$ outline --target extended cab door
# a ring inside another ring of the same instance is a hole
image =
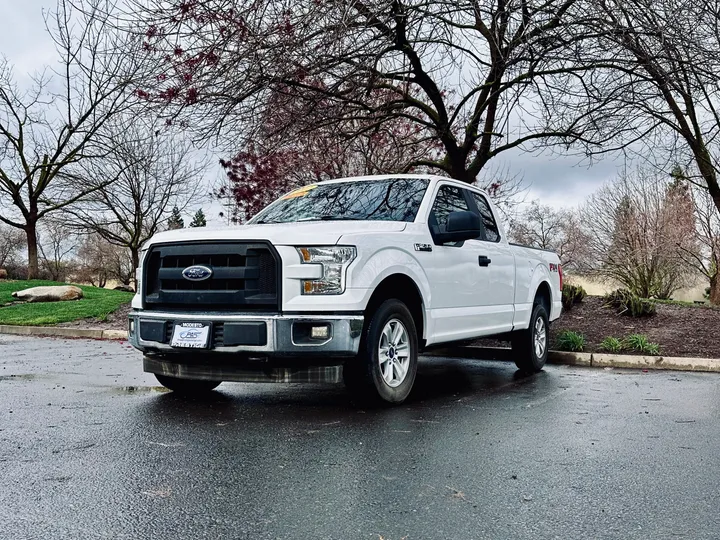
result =
[[[476,336],[482,323],[480,305],[483,297],[481,293],[483,277],[477,262],[475,252],[466,242],[441,245],[433,245],[432,263],[426,268],[431,290],[431,316],[434,322],[433,342],[452,341]],[[431,234],[435,232],[444,232],[449,214],[455,211],[471,211],[471,206],[463,188],[442,183],[438,188],[428,218],[428,224]]]
[[[515,259],[511,248],[506,239],[502,238],[503,233],[490,203],[485,196],[477,192],[468,190],[476,212],[480,215],[484,230],[480,238],[467,242],[477,251],[479,259],[486,265],[485,295],[483,302],[487,307],[485,323],[483,327],[486,332],[498,333],[512,330],[514,317],[514,297],[516,273],[515,268]]]
[[[434,323],[433,342],[439,342],[465,339],[507,330],[506,323],[512,324],[512,314],[505,316],[506,307],[494,304],[505,296],[490,291],[494,273],[499,278],[500,272],[494,272],[492,257],[497,259],[496,269],[504,268],[508,262],[495,244],[486,249],[484,240],[470,240],[464,242],[433,246],[432,262],[426,267],[432,295],[431,314]],[[454,211],[478,211],[469,190],[450,184],[439,184],[428,218],[428,226],[431,232],[444,232],[449,214]],[[490,257],[492,263],[488,266],[479,258],[484,255]],[[509,305],[512,310],[512,298]]]

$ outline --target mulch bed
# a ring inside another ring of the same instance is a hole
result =
[[[617,315],[613,309],[604,307],[602,297],[589,296],[580,304],[576,304],[570,311],[564,312],[560,319],[553,323],[551,333],[553,343],[558,333],[564,330],[570,330],[583,334],[586,339],[585,352],[599,352],[599,344],[606,337],[624,338],[629,334],[645,334],[651,342],[660,344],[660,354],[664,356],[720,358],[720,309],[701,306],[686,306],[658,304],[656,315],[646,318],[635,318]]]

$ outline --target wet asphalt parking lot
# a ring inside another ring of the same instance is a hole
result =
[[[143,373],[139,354],[125,343],[0,336],[0,539],[91,538],[354,539],[607,538],[720,538],[720,376],[716,374],[606,370],[550,366],[540,375],[519,378],[511,363],[443,358],[422,359],[414,393],[402,407],[364,410],[350,401],[341,385],[272,385],[225,383],[207,400],[182,399],[158,387],[153,376]]]

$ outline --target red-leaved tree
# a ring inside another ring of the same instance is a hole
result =
[[[417,172],[424,169],[414,165],[419,159],[437,154],[430,140],[417,140],[414,126],[407,122],[399,121],[382,126],[371,133],[366,133],[350,138],[335,137],[328,128],[319,128],[313,131],[297,131],[290,136],[286,133],[279,134],[267,133],[265,137],[249,145],[229,160],[220,160],[227,176],[227,182],[216,193],[221,199],[230,200],[230,220],[238,222],[245,221],[280,195],[302,185],[334,178],[384,173]]]
[[[169,121],[186,123],[201,139],[230,137],[238,147],[248,149],[272,125],[272,132],[301,132],[309,138],[328,135],[343,144],[356,138],[366,141],[383,128],[394,134],[405,122],[412,133],[410,143],[430,137],[433,153],[412,152],[419,158],[412,163],[470,183],[475,182],[492,158],[507,150],[583,140],[586,111],[573,110],[573,115],[555,113],[553,94],[561,91],[565,80],[591,69],[576,52],[583,33],[584,5],[578,0],[530,0],[519,2],[424,0],[368,0],[348,2],[343,0],[253,0],[246,2],[227,0],[187,0],[169,3],[163,0],[129,0],[148,58],[155,63],[156,83],[135,89],[138,96],[163,107]],[[282,114],[290,109],[300,114]]]
[[[256,139],[231,159],[219,161],[226,172],[226,181],[215,193],[227,205],[229,221],[244,222],[282,194],[300,186],[333,178],[376,174],[433,172],[432,168],[423,163],[429,160],[438,159],[442,152],[436,140],[420,127],[405,119],[401,119],[368,127],[365,122],[350,119],[342,123],[345,132],[355,132],[352,136],[338,136],[333,126],[323,125],[321,110],[303,111],[298,109],[296,101],[282,99],[274,102],[266,124]],[[482,178],[479,184],[489,192],[501,206],[506,205],[521,191],[519,178],[506,178],[506,174],[494,172]],[[293,128],[277,129],[274,117],[292,115],[301,119]],[[315,129],[309,129],[315,115],[319,115]]]

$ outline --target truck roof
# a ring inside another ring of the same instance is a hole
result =
[[[480,187],[452,178],[438,175],[426,174],[409,174],[387,174],[371,175],[348,177],[327,180],[315,183],[317,185],[351,182],[374,181],[383,179],[402,178],[410,178],[423,179],[431,181],[440,181],[452,183],[460,187],[473,189],[481,193],[486,193]]]

